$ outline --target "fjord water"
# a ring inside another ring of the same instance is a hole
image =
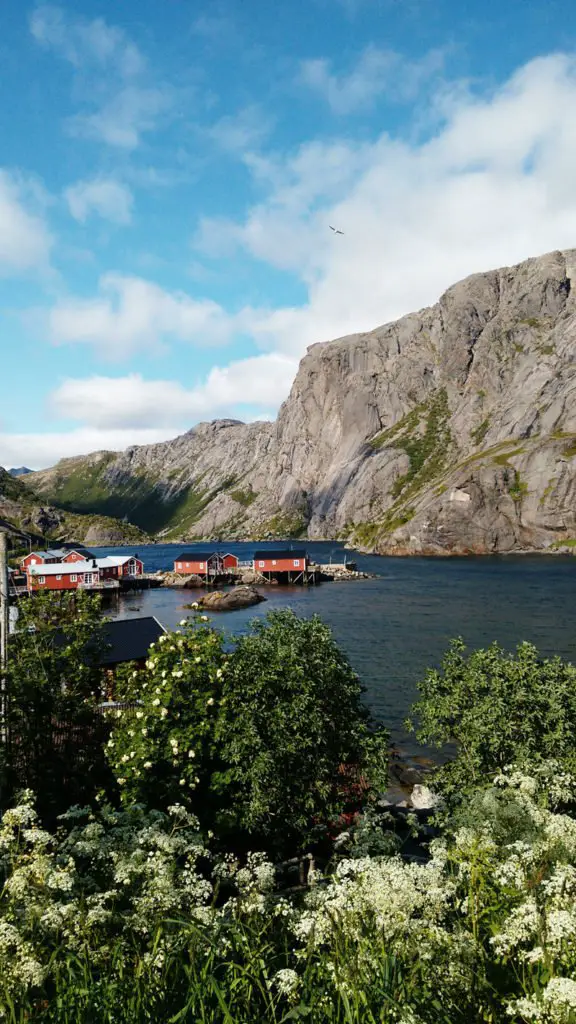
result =
[[[356,562],[358,569],[377,574],[374,579],[324,583],[312,588],[269,586],[259,588],[267,600],[257,607],[210,616],[219,627],[234,634],[245,630],[250,621],[272,609],[289,607],[302,616],[317,614],[330,625],[366,688],[365,698],[375,716],[391,730],[392,738],[406,754],[416,753],[417,746],[402,725],[416,694],[416,684],[427,667],[437,666],[451,638],[460,635],[472,649],[497,641],[510,650],[523,640],[531,640],[544,655],[557,654],[576,663],[576,558],[557,556],[520,556],[434,559],[428,558],[396,558],[362,555],[346,550],[339,544],[307,542],[305,547],[317,562],[342,561],[345,555]],[[203,591],[163,588],[126,595],[114,601],[107,613],[123,618],[154,614],[166,627],[173,628],[190,613],[183,606],[197,599]],[[175,556],[182,550],[182,545],[156,545],[137,549],[147,571],[172,568]],[[247,559],[253,555],[254,544],[207,545],[234,552]],[[134,553],[134,548],[101,548],[102,553]],[[187,545],[187,550],[207,550],[205,545]],[[259,544],[259,548],[279,546]]]

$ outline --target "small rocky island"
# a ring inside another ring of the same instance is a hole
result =
[[[217,591],[207,594],[198,601],[184,607],[213,611],[235,611],[258,604],[267,600],[255,588],[248,586],[237,586],[232,590],[227,592]]]

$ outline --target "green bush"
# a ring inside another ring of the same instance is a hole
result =
[[[246,830],[256,841],[280,852],[298,849],[324,832],[328,821],[340,814],[347,795],[337,783],[347,765],[356,778],[363,775],[366,784],[384,788],[386,777],[386,733],[370,729],[370,715],[362,703],[362,687],[349,662],[337,646],[329,628],[318,618],[299,619],[291,611],[280,611],[254,622],[252,632],[237,641],[224,678],[217,732],[219,755],[224,767],[214,781],[224,806],[221,824]]]
[[[301,620],[290,612],[277,612],[254,624],[251,633],[225,645],[221,634],[205,624],[206,616],[197,617],[174,633],[165,635],[151,648],[144,672],[125,671],[117,694],[130,702],[140,702],[138,707],[113,712],[113,733],[106,748],[125,804],[136,801],[162,810],[177,800],[228,843],[254,841],[267,848],[292,852],[326,831],[327,823],[341,812],[349,797],[340,781],[345,767],[382,787],[386,777],[385,735],[369,729],[369,713],[361,703],[362,685],[320,619]]]
[[[2,803],[4,807],[20,789],[34,789],[41,816],[52,818],[76,802],[88,802],[100,788],[113,782],[101,749],[106,735],[106,725],[97,710],[97,704],[104,696],[105,677],[98,664],[102,648],[100,629],[103,622],[99,598],[82,592],[59,594],[39,593],[19,601],[18,629],[9,640],[8,707],[8,745],[5,751]]]
[[[447,793],[460,792],[483,785],[506,765],[526,759],[555,757],[570,768],[576,765],[576,668],[558,658],[542,659],[533,645],[526,643],[519,644],[515,654],[505,653],[496,642],[486,649],[468,653],[463,640],[454,640],[443,660],[441,670],[429,670],[418,686],[421,696],[413,709],[413,719],[407,724],[417,732],[420,742],[440,747],[455,743],[454,757],[435,772],[435,785]]]

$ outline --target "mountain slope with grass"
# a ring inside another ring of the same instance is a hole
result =
[[[576,299],[576,250],[550,253],[512,267],[474,275],[448,289],[435,305],[370,332],[310,346],[276,422],[243,424],[231,419],[201,424],[173,441],[63,461],[52,469],[26,476],[23,483],[66,510],[127,517],[142,528],[166,539],[287,537],[345,538],[351,545],[378,552],[439,554],[572,549],[576,544]]]
[[[45,501],[29,486],[25,486],[22,477],[16,477],[0,467],[0,525],[12,535],[15,544],[31,540],[35,543],[46,541],[69,541],[95,545],[142,543],[149,539],[137,526],[99,514],[81,514],[63,510]]]

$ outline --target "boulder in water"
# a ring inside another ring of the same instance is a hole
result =
[[[237,610],[255,605],[266,600],[261,594],[252,587],[248,586],[236,586],[233,591],[225,592],[221,592],[217,591],[202,597],[198,603],[199,608],[212,611],[230,611]]]

